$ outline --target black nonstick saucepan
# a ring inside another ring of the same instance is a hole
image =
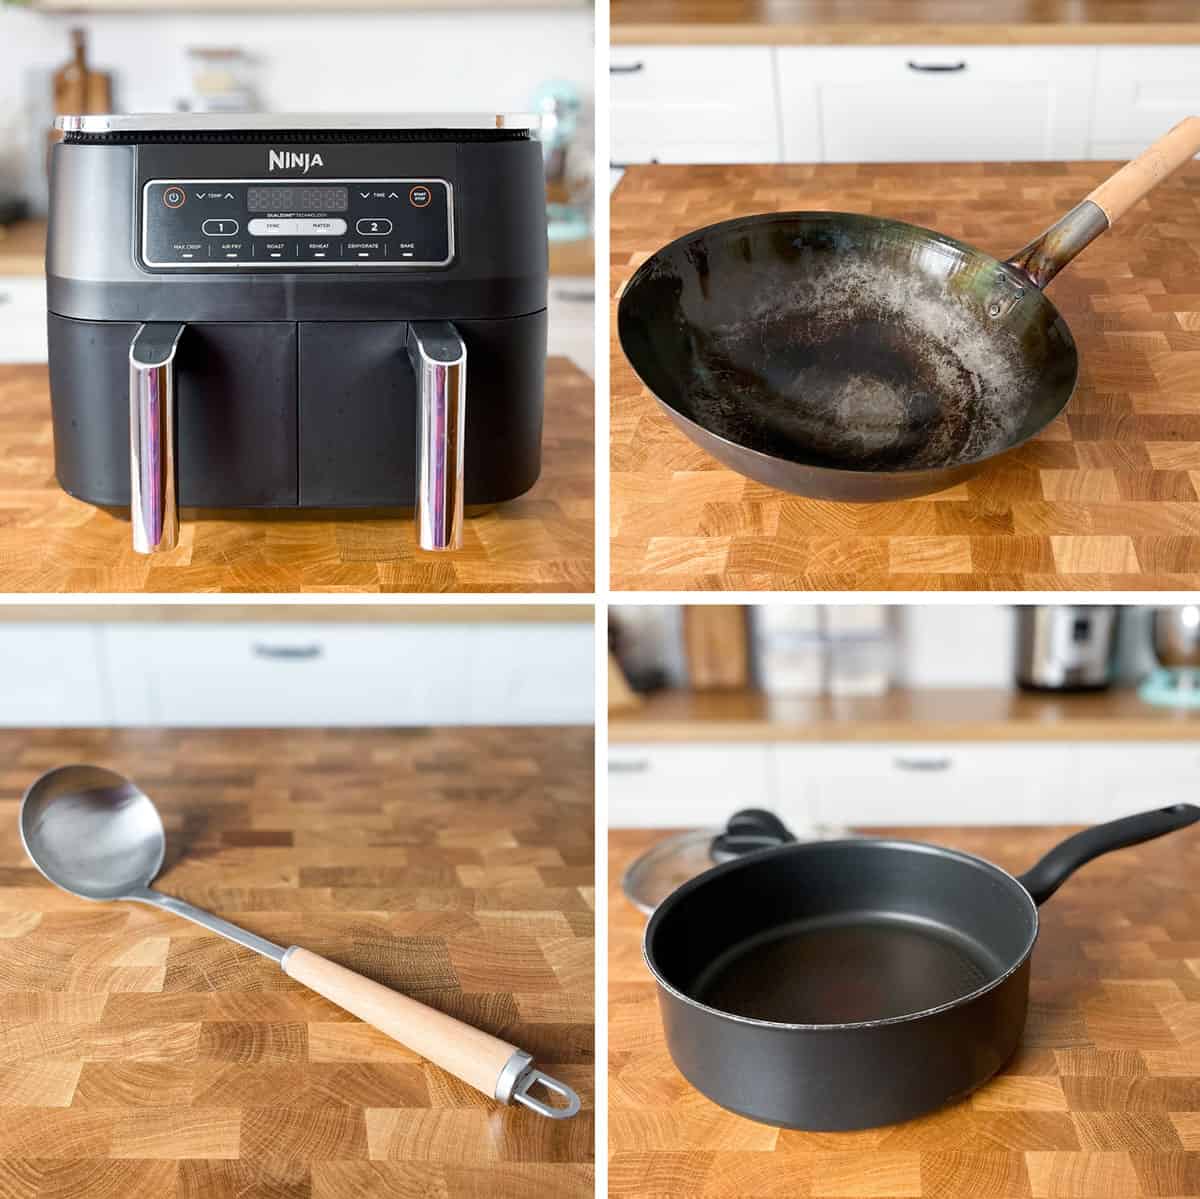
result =
[[[1200,117],[1189,117],[1103,184],[1038,238],[1005,262],[937,232],[880,217],[829,212],[789,212],[736,218],[685,235],[656,252],[635,273],[619,298],[618,334],[625,356],[671,420],[691,439],[728,467],[770,486],[809,497],[858,501],[890,500],[942,490],[978,471],[988,460],[1031,439],[1062,411],[1075,388],[1079,359],[1068,325],[1042,290],[1066,264],[1150,190],[1200,150]]]
[[[912,1118],[963,1096],[984,1083],[1004,1065],[1018,1046],[1026,1018],[1031,957],[1039,930],[1038,909],[1075,870],[1099,855],[1164,835],[1200,820],[1200,806],[1180,804],[1095,826],[1066,839],[1019,878],[970,854],[915,842],[869,839],[786,844],[725,862],[685,882],[656,908],[645,930],[644,957],[657,985],[668,1049],[682,1074],[706,1096],[734,1112],[773,1125],[813,1130],[862,1129]]]

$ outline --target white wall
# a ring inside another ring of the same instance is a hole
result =
[[[963,606],[905,605],[898,611],[896,667],[896,685],[919,687],[1013,687],[1016,615],[1013,607],[994,605]],[[1140,682],[1156,665],[1150,638],[1151,607],[1129,606],[1122,611],[1117,645],[1116,676],[1118,682],[1131,685]]]
[[[188,92],[187,47],[238,47],[255,56],[263,108],[281,111],[526,110],[537,84],[552,79],[570,80],[588,97],[592,91],[593,10],[589,8],[552,10],[404,11],[383,13],[315,12],[237,14],[157,13],[78,15],[43,15],[4,6],[0,0],[0,182],[12,183],[30,136],[30,96],[69,55],[68,30],[78,25],[88,30],[91,65],[115,73],[116,107],[122,111],[170,111]]]

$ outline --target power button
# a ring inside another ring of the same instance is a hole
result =
[[[182,207],[186,199],[186,195],[182,188],[173,186],[168,188],[163,192],[162,199],[163,203],[167,208],[176,209]]]

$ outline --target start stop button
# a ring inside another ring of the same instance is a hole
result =
[[[431,200],[431,193],[429,188],[425,186],[414,186],[410,192],[410,202],[413,206],[421,208],[427,206]]]

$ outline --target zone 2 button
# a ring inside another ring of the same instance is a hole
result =
[[[384,218],[363,218],[356,221],[356,233],[361,236],[374,235],[387,235],[392,232],[393,224],[391,220]]]

